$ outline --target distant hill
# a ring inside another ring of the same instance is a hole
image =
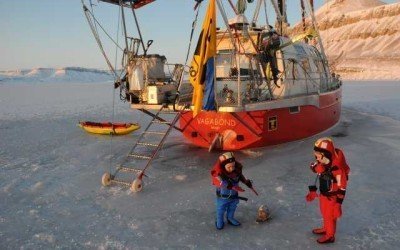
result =
[[[316,18],[327,55],[334,69],[338,73],[345,79],[400,79],[400,70],[398,70],[400,63],[400,3],[386,4],[377,0],[333,0],[328,2],[316,11]],[[302,33],[302,24],[299,23],[293,27],[292,33]]]
[[[40,83],[75,83],[98,82],[108,82],[113,80],[112,74],[108,71],[104,70],[92,69],[77,67],[67,67],[58,69],[52,68],[40,68],[23,70],[5,71],[0,71],[0,83],[33,83],[31,84]]]

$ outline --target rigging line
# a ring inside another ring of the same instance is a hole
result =
[[[112,118],[111,116],[112,124],[112,130],[114,131],[115,111],[115,88],[116,87],[112,86],[113,91],[112,92]],[[110,158],[109,173],[111,173],[111,170],[113,162],[112,163],[113,157],[112,158],[113,152],[113,139],[114,133],[111,134],[110,145]],[[116,37],[117,43],[119,39],[120,20],[121,18],[121,10],[119,10],[118,21]],[[118,53],[118,48],[116,45],[115,53],[115,57],[114,68],[117,69]],[[116,82],[120,76],[116,76],[117,79],[114,79],[114,82]]]
[[[235,6],[234,5],[231,0],[228,0],[229,3],[236,15],[240,14],[239,13]]]
[[[99,37],[94,28],[92,20],[91,21],[90,17],[87,12],[88,12],[88,10],[86,6],[84,4],[83,9],[84,7],[84,12],[90,27],[96,41],[98,45],[100,50],[104,57],[108,66],[113,73],[114,75],[115,78],[117,76],[116,72],[108,58],[106,53],[105,52]]]
[[[146,51],[143,39],[139,25],[136,14],[134,8],[134,4],[132,0],[130,0],[131,5],[131,9],[135,20],[135,22],[138,32],[142,46],[144,55],[148,54],[147,53],[147,49]]]
[[[258,19],[259,13],[263,0],[258,0],[257,3],[257,5],[253,14],[253,16],[251,25],[252,25],[256,23]]]
[[[197,24],[198,17],[199,11],[201,7],[201,3],[202,3],[201,1],[197,7],[197,12],[195,18],[195,19],[192,23],[192,29],[191,31],[189,43],[186,57],[184,65],[187,65],[187,62],[189,57],[192,41],[195,28]]]
[[[120,26],[121,18],[121,10],[119,10],[119,11],[117,26],[116,39],[118,45],[119,39]],[[118,48],[116,45],[115,52],[115,56],[114,67],[117,71],[118,52]],[[118,77],[119,79],[121,75],[119,76],[114,80],[119,80]],[[113,88],[114,90],[115,93],[115,88]]]
[[[125,50],[118,45],[118,44],[108,33],[100,23],[95,17],[93,13],[88,9],[87,8],[84,4],[84,7],[85,13],[88,12],[94,21],[94,23],[98,25],[103,31],[108,38],[122,51],[123,51]],[[97,31],[96,34],[98,35]]]
[[[120,7],[122,18],[123,26],[124,30],[125,42],[125,51],[123,52],[127,53],[127,58],[129,63],[130,58],[128,45],[127,34],[125,18],[124,9],[122,8],[124,8],[122,4],[122,0],[119,0]],[[119,26],[119,23],[118,24]]]
[[[225,36],[228,32],[229,31],[225,31],[222,35],[221,40],[220,38],[216,46],[218,48],[221,42],[224,40]]]
[[[257,53],[258,55],[260,52],[260,51],[251,36],[252,35],[249,35],[249,39],[254,49]],[[261,65],[261,62],[259,58],[257,56],[256,60],[257,59],[260,65]],[[239,46],[241,45],[240,43],[240,39],[238,39],[238,42]],[[235,42],[235,48],[237,52],[236,44]],[[236,35],[236,30],[237,32],[236,28],[234,28],[235,32]],[[268,83],[268,87],[270,90],[270,87]],[[272,97],[272,93],[271,91],[271,95]],[[230,29],[229,30],[230,32]],[[231,32],[230,33],[231,35]],[[238,62],[237,63],[238,65]],[[263,69],[262,70],[263,72]]]
[[[311,82],[312,85],[317,88],[319,87],[319,84],[313,79],[315,78],[312,78],[308,71],[307,71],[303,65],[297,62],[295,63],[300,66],[300,67],[309,78]],[[305,79],[307,79],[306,77]]]
[[[305,15],[305,11],[304,0],[300,0],[301,8],[302,24],[303,28],[303,32],[307,31],[306,30],[306,24]]]
[[[230,53],[232,54],[235,54],[238,50],[236,43],[231,30],[230,29],[229,22],[223,5],[221,1],[222,0],[216,0],[217,2],[218,8],[223,18],[225,25],[227,28],[228,34],[229,32],[231,42],[234,48],[234,51]]]
[[[326,64],[328,64],[328,62],[327,57],[325,53],[324,46],[323,46],[320,34],[315,16],[312,6],[310,6],[310,2],[309,1],[305,1],[306,5],[306,7],[311,18],[312,23],[313,27],[317,34],[317,38],[321,52],[321,53]],[[329,71],[329,67],[326,72],[326,78],[329,79],[330,72]]]
[[[91,9],[91,12],[94,13],[94,7],[93,9],[94,4],[92,4],[92,0],[89,0],[90,5]],[[95,22],[95,29],[98,34],[97,26]]]
[[[234,30],[235,33],[234,33],[237,38],[237,42],[239,46],[239,54],[241,54],[240,49],[241,48],[243,49],[243,53],[245,53],[245,49],[243,44],[240,40],[239,36],[240,36],[237,29],[235,27]],[[244,29],[241,31],[244,32]]]
[[[268,13],[267,9],[267,5],[266,0],[263,0],[264,5],[264,9],[266,21],[267,27],[268,25],[268,31],[270,28],[269,29],[270,24],[269,26],[268,14],[267,11]]]

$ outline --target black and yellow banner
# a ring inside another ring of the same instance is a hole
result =
[[[197,45],[193,58],[191,65],[190,72],[190,81],[194,88],[193,92],[192,103],[194,105],[193,116],[196,116],[201,110],[203,105],[204,91],[206,83],[213,86],[208,86],[208,88],[213,90],[214,78],[213,76],[214,72],[214,57],[216,54],[216,11],[215,0],[210,0],[207,11]],[[214,97],[211,96],[206,99],[210,99],[214,100]]]

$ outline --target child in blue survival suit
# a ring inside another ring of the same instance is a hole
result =
[[[227,216],[227,220],[228,224],[235,226],[239,226],[242,224],[234,218],[234,214],[240,199],[247,200],[247,198],[241,197],[237,194],[244,191],[239,185],[239,181],[243,182],[247,187],[252,188],[252,181],[245,178],[242,172],[242,165],[236,161],[232,152],[227,152],[218,157],[219,158],[211,171],[212,182],[216,187],[216,206],[217,210],[216,227],[219,230],[223,229],[224,225],[224,215],[226,211]]]

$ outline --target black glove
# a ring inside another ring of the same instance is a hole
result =
[[[345,189],[339,189],[337,195],[337,200],[336,198],[337,203],[342,204],[345,197],[346,191]]]
[[[248,179],[244,182],[245,185],[251,189],[253,187],[252,182],[252,180]]]
[[[308,187],[308,188],[310,192],[314,192],[318,190],[319,189],[315,186],[317,185],[311,185],[309,186]]]

